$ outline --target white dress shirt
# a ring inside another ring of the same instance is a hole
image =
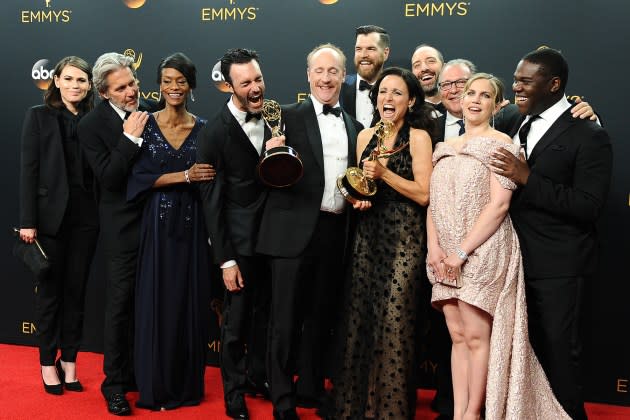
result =
[[[356,119],[366,128],[370,127],[373,117],[374,108],[370,99],[369,98],[369,90],[359,90],[359,85],[361,80],[366,80],[357,75],[357,78],[355,86],[356,92]]]
[[[323,106],[315,97],[311,95],[311,100],[313,104],[317,118],[322,142],[325,182],[323,195],[320,207],[320,210],[334,213],[340,213],[344,210],[345,204],[345,200],[343,196],[337,188],[336,181],[339,175],[344,174],[348,164],[348,138],[343,118],[343,115],[338,117],[331,113],[327,115],[323,114]],[[335,107],[339,106],[338,102]]]
[[[526,156],[531,156],[531,153],[536,145],[547,131],[554,123],[567,109],[571,108],[571,105],[563,94],[560,100],[540,114],[540,117],[532,122],[530,130],[527,137],[527,147]],[[513,138],[513,143],[520,145],[520,139],[518,133],[520,130],[520,126]],[[532,117],[529,114],[522,122],[521,127]]]
[[[260,156],[264,139],[264,121],[262,118],[258,119],[253,118],[246,122],[246,118],[247,112],[239,110],[234,103],[233,95],[227,105],[229,110],[239,123],[250,141]]]
[[[446,115],[444,133],[444,140],[455,137],[459,137],[460,125],[457,123],[463,119],[459,118],[451,114],[447,110]]]

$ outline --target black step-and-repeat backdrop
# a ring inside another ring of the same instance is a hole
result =
[[[626,71],[629,67],[627,19],[630,5],[626,0],[588,1],[560,0],[471,0],[467,1],[411,0],[2,0],[0,7],[1,94],[0,213],[0,250],[0,343],[34,344],[32,282],[26,270],[12,257],[9,228],[18,221],[19,142],[23,116],[27,107],[42,102],[42,88],[51,79],[53,64],[66,55],[79,55],[91,63],[103,52],[116,51],[134,57],[144,97],[157,99],[156,67],[162,57],[181,50],[198,65],[198,85],[191,111],[205,118],[215,114],[227,96],[216,87],[220,77],[214,65],[226,49],[236,47],[255,48],[260,54],[269,97],[286,104],[303,98],[308,91],[305,57],[315,45],[329,41],[341,47],[349,57],[348,72],[353,73],[354,28],[368,23],[382,26],[390,32],[392,43],[389,64],[409,67],[414,46],[428,42],[443,52],[445,59],[468,58],[482,71],[493,72],[509,85],[519,57],[543,44],[562,50],[571,66],[567,95],[583,97],[596,108],[613,139],[615,158],[613,186],[600,226],[603,240],[600,272],[588,295],[587,399],[630,406],[630,337],[626,331],[630,320],[630,284],[627,266],[630,231],[630,177],[628,129],[622,130],[622,121],[627,119],[628,88]],[[104,280],[102,257],[98,254],[88,288],[84,349],[98,352],[102,344]],[[210,361],[216,361],[219,344],[217,327],[209,339]],[[431,384],[435,364],[426,358],[421,361],[425,382]],[[207,303],[216,325],[220,302]]]

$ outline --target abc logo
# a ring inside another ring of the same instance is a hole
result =
[[[33,81],[38,88],[45,91],[48,87],[52,79],[54,74],[54,70],[49,70],[49,59],[41,59],[34,64],[32,68],[31,75]]]
[[[212,74],[211,75],[212,81],[217,89],[222,92],[226,93],[230,92],[230,91],[226,84],[220,69],[221,64],[219,60],[214,66],[212,70]]]

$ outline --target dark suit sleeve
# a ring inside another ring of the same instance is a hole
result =
[[[227,135],[223,126],[216,123],[208,124],[201,134],[198,140],[197,163],[209,163],[214,167],[216,174],[213,181],[200,183],[199,186],[205,221],[215,263],[221,264],[229,260],[236,259],[234,249],[226,231],[225,213],[224,209],[225,165],[222,145]]]
[[[533,168],[521,197],[528,205],[540,208],[556,216],[570,219],[582,223],[593,223],[599,215],[605,202],[610,183],[612,167],[612,149],[609,136],[603,129],[599,128],[592,132],[582,133],[585,137],[578,148],[572,172],[573,183],[561,184],[539,173]]]
[[[20,228],[37,228],[37,200],[39,169],[39,153],[40,125],[34,108],[30,108],[27,112],[24,120],[21,141],[20,182]]]
[[[121,128],[120,133],[113,134],[109,131],[105,121],[98,121],[94,118],[89,118],[97,115],[88,115],[79,123],[78,135],[86,158],[101,186],[111,191],[123,191],[127,184],[127,179],[135,158],[141,149],[124,135]],[[106,138],[107,134],[117,136],[114,147],[110,149]]]

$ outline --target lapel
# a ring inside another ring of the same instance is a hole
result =
[[[342,114],[344,121],[345,126],[348,140],[348,167],[356,166],[356,146],[357,130],[354,122],[351,117],[347,112],[343,111]]]
[[[347,76],[342,85],[340,97],[340,104],[343,109],[352,116],[356,118],[356,88],[357,74],[351,74]]]
[[[106,124],[107,128],[111,133],[116,135],[109,136],[105,136],[106,141],[110,143],[111,148],[115,147],[120,137],[123,133],[123,121],[110,104],[108,100],[102,100],[97,106],[98,111],[102,116]]]
[[[552,125],[542,137],[533,149],[528,159],[529,166],[532,167],[537,157],[565,131],[572,125],[575,121],[571,115],[570,109],[567,109]]]
[[[63,142],[60,118],[61,118],[61,111],[44,107],[43,112],[42,124],[40,128],[49,133],[51,140],[47,145],[47,150],[50,155],[46,157],[52,162],[61,162],[61,168],[66,168],[65,156],[63,146]],[[67,171],[62,170],[58,173],[63,179],[66,182]]]
[[[241,148],[248,151],[246,152],[257,157],[259,156],[258,152],[249,139],[239,123],[231,112],[226,104],[223,108],[222,117],[225,125],[229,134],[228,141],[233,142]]]
[[[309,97],[300,104],[300,114],[304,122],[305,126],[306,135],[312,149],[316,161],[322,171],[324,170],[323,153],[323,149],[321,136],[316,114],[312,102]]]
[[[506,133],[511,137],[514,138],[515,134],[516,135],[520,128],[523,122],[526,117],[526,115],[521,115],[517,120],[513,127],[511,128],[510,132]]]

